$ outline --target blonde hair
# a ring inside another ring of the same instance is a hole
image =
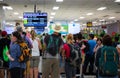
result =
[[[72,41],[73,41],[73,35],[72,34],[68,34],[66,38],[66,40],[67,42]]]

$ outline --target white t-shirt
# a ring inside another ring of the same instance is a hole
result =
[[[32,56],[40,56],[40,54],[38,44],[37,38],[33,40],[30,38],[30,42],[31,41],[33,46],[32,51]]]

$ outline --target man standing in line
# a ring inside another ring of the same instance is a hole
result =
[[[93,51],[96,44],[96,41],[94,39],[94,34],[89,34],[89,38],[88,42],[89,46],[88,44],[89,48],[90,49],[86,52],[85,53],[85,59],[83,69],[83,74],[87,73],[86,72],[87,67],[90,62],[89,70],[89,74],[93,74],[94,64],[94,58],[95,60],[94,56],[94,52]]]
[[[42,71],[42,78],[49,78],[49,74],[51,74],[52,77],[50,78],[60,78],[59,73],[59,53],[63,42],[60,36],[59,37],[59,33],[61,30],[61,26],[60,25],[56,25],[54,26],[53,27],[54,33],[52,35],[46,36],[44,40],[45,44],[45,48],[46,48],[43,54],[45,56],[43,56]]]

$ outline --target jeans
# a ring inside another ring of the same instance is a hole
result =
[[[65,68],[66,78],[71,78],[75,77],[76,71],[76,67],[72,66],[71,66],[69,62],[65,62]]]

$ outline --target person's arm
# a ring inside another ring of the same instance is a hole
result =
[[[6,54],[8,57],[10,61],[14,61],[14,58],[12,58],[9,52],[6,52]]]
[[[32,42],[29,40],[31,39],[27,37],[27,36],[25,36],[30,46],[30,48],[33,48]]]
[[[35,39],[38,41],[38,46],[41,51],[42,49],[42,45],[39,39]]]
[[[99,59],[101,55],[101,49],[100,47],[96,53],[95,65],[98,67],[99,65]]]

